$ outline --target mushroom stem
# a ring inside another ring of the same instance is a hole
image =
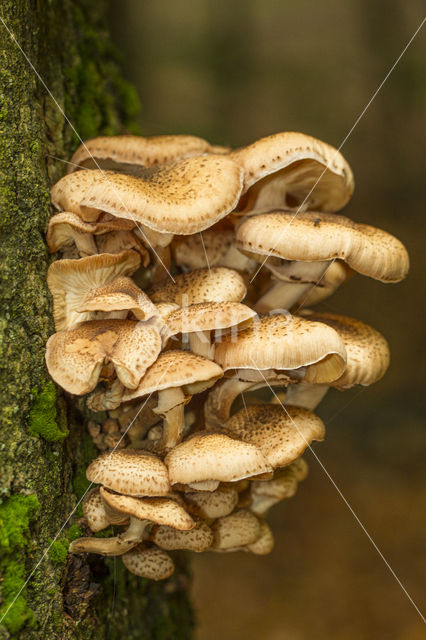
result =
[[[213,360],[214,356],[214,344],[211,344],[210,336],[211,332],[206,330],[206,331],[191,332],[188,335],[190,350],[197,355],[199,355],[208,359]]]
[[[184,417],[184,407],[188,400],[180,387],[161,390],[158,393],[158,405],[152,412],[163,416],[163,434],[161,439],[155,448],[161,451],[170,449],[177,445],[182,439],[185,426]]]
[[[301,383],[287,386],[286,404],[313,410],[317,407],[324,397],[329,389],[329,385],[323,384]]]

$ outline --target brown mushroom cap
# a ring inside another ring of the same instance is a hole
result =
[[[91,482],[101,484],[111,490],[131,496],[164,496],[169,494],[171,490],[167,469],[158,456],[146,451],[125,449],[103,454],[91,462],[86,472],[87,479]]]
[[[105,211],[121,218],[129,218],[157,231],[165,233],[191,234],[209,227],[224,217],[235,208],[240,196],[242,187],[242,169],[226,155],[211,155],[194,157],[172,164],[142,169],[137,176],[95,170],[91,171],[94,176],[91,186],[85,191],[81,200],[81,206],[90,210]],[[64,176],[63,181],[80,173]]]
[[[259,539],[261,532],[260,520],[248,510],[238,510],[230,515],[220,518],[213,523],[212,528],[214,537],[212,549],[223,551],[237,550],[241,547],[254,543]]]
[[[250,444],[233,439],[224,434],[208,432],[198,432],[177,446],[168,453],[164,461],[169,471],[170,484],[190,484],[214,480],[222,482],[236,481],[248,477],[270,472],[271,468],[258,448]]]
[[[111,523],[107,513],[98,488],[94,488],[86,494],[82,503],[82,508],[83,516],[85,517],[92,532],[98,532],[108,527]],[[126,517],[122,518],[123,524],[127,521]]]
[[[241,331],[235,336],[225,335],[215,348],[215,359],[225,371],[232,369],[257,369],[261,371],[272,369],[291,372],[306,367],[300,375],[306,381],[324,382],[334,380],[341,376],[345,368],[346,354],[343,342],[335,330],[324,331],[325,324],[318,323],[300,322],[301,317],[277,314],[272,316],[263,317],[251,326]]]
[[[57,260],[50,265],[47,276],[47,283],[53,298],[53,313],[56,331],[72,328],[77,324],[93,318],[93,312],[82,313],[78,310],[86,295],[94,289],[110,283],[116,278],[122,276],[129,276],[139,268],[141,261],[140,255],[134,251],[130,250],[114,254],[103,254],[90,256],[76,260]]]
[[[246,546],[246,550],[257,555],[266,555],[272,552],[274,545],[274,538],[273,533],[268,523],[264,520],[260,520],[260,535],[258,539],[254,542]]]
[[[347,363],[346,368],[342,376],[333,382],[331,386],[343,389],[352,387],[357,384],[368,386],[382,378],[388,368],[390,359],[389,347],[385,338],[377,331],[370,326],[356,319],[340,315],[328,313],[316,313],[307,310],[303,312],[303,316],[310,320],[324,323],[336,330],[344,342],[347,354]]]
[[[254,481],[250,483],[250,510],[259,515],[263,515],[275,504],[283,500],[294,496],[298,487],[298,483],[302,481],[306,478],[308,471],[307,463],[301,457],[285,468],[276,470],[272,479],[265,481]]]
[[[157,581],[168,578],[174,571],[174,563],[170,556],[164,551],[156,547],[146,547],[143,545],[138,545],[130,551],[126,553],[122,556],[123,563],[130,572],[138,576]]]
[[[167,135],[148,137],[144,137],[132,135],[120,135],[116,136],[99,137],[88,140],[78,147],[71,159],[68,169],[69,174],[82,168],[111,169],[124,169],[126,165],[147,167],[171,162],[193,156],[211,152],[212,148],[210,144],[201,138],[189,135]]]
[[[222,302],[227,301],[240,302],[246,296],[246,287],[242,276],[236,271],[222,267],[214,267],[210,269],[200,269],[176,276],[174,284],[169,278],[162,280],[149,289],[147,294],[154,303],[166,302],[178,304],[180,306],[187,306],[207,302]]]
[[[233,511],[238,502],[238,493],[236,489],[231,487],[224,487],[220,486],[216,490],[211,492],[207,491],[185,492],[183,496],[189,512],[204,518],[218,518],[227,515]]]
[[[59,332],[50,337],[46,346],[46,362],[49,373],[60,386],[70,393],[77,395],[83,395],[93,390],[97,384],[103,364],[108,361],[112,362],[118,377],[125,387],[136,388],[145,371],[156,359],[161,349],[161,339],[157,328],[148,324],[127,320],[100,320],[87,322],[74,329]]]
[[[177,550],[182,549],[197,552],[204,552],[210,547],[213,541],[213,534],[210,528],[204,521],[200,521],[189,531],[179,531],[169,526],[162,526],[154,527],[152,534],[152,540],[157,546],[165,550]]]
[[[306,198],[306,208],[315,208],[328,211],[336,211],[345,205],[353,194],[354,184],[352,170],[340,152],[322,141],[298,132],[282,132],[260,139],[246,147],[234,151],[229,155],[244,168],[244,193],[248,193],[238,208],[245,211],[268,210],[278,207],[300,207]]]
[[[283,467],[291,463],[298,458],[313,440],[324,440],[325,428],[322,420],[310,411],[297,407],[286,407],[285,412],[280,405],[251,405],[240,410],[229,419],[225,425],[226,430],[242,440],[258,447],[273,468]]]
[[[181,530],[187,531],[195,527],[195,522],[182,506],[179,503],[172,499],[160,497],[138,497],[113,493],[107,489],[100,487],[100,494],[105,503],[115,510],[139,520],[148,520],[156,524],[165,525]]]
[[[287,260],[306,261],[318,261],[338,259],[344,260],[355,271],[383,282],[397,282],[406,277],[409,267],[409,258],[405,247],[397,238],[382,230],[363,224],[358,224],[343,216],[333,214],[316,212],[299,212],[296,217],[292,212],[278,211],[247,218],[239,227],[236,234],[236,244],[239,249],[249,251],[252,255],[273,256]]]
[[[60,211],[72,212],[80,216],[83,220],[90,221],[97,220],[99,213],[96,209],[95,211],[81,209],[80,204],[84,194],[96,179],[94,171],[79,171],[70,175],[65,176],[58,181],[51,189],[51,200],[54,207]]]
[[[257,313],[247,306],[238,302],[206,302],[192,305],[187,307],[183,307],[173,311],[167,316],[164,332],[167,338],[180,333],[184,334],[193,332],[217,330],[248,324]]]
[[[179,351],[171,350],[163,352],[146,372],[137,388],[131,391],[127,389],[123,396],[123,402],[148,395],[157,391],[178,387],[182,388],[186,394],[192,395],[210,387],[224,374],[221,369],[216,363],[187,351]]]
[[[90,290],[84,297],[77,310],[81,313],[93,311],[112,312],[126,310],[131,311],[138,320],[145,321],[159,314],[158,313],[156,307],[150,300],[146,294],[129,278],[125,276],[121,276],[104,285]]]

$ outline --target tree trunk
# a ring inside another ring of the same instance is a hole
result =
[[[67,555],[68,540],[78,536],[79,510],[67,520],[86,487],[85,468],[96,452],[79,413],[49,380],[44,363],[45,342],[53,330],[50,298],[46,285],[46,271],[50,261],[44,239],[50,211],[48,186],[64,173],[65,164],[56,159],[69,158],[78,141],[63,114],[36,75],[33,65],[82,138],[133,129],[132,118],[138,103],[133,90],[122,78],[102,22],[106,8],[100,0],[2,0],[0,31],[0,133],[0,217],[2,278],[1,292],[3,308],[0,323],[0,364],[2,385],[0,455],[0,639],[13,638],[132,638],[185,639],[191,636],[192,616],[186,595],[187,576],[184,559],[176,558],[179,568],[174,577],[164,583],[153,583],[129,575],[118,559],[96,560]],[[6,27],[14,34],[14,42]]]

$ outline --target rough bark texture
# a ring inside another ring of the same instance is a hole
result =
[[[155,584],[129,576],[118,559],[90,561],[66,555],[69,540],[78,536],[78,512],[66,521],[86,486],[84,468],[96,452],[86,434],[82,418],[49,380],[44,364],[44,344],[53,330],[50,299],[46,285],[46,272],[50,259],[43,241],[50,212],[48,186],[63,174],[65,165],[51,157],[68,158],[78,142],[69,125],[2,23],[0,23],[0,222],[2,279],[1,283],[0,360],[2,386],[0,454],[0,638],[108,638],[189,639],[193,619],[186,595],[185,561],[177,558],[181,568],[167,583]],[[133,91],[122,79],[102,23],[105,6],[98,0],[2,0],[1,17],[83,139],[97,134],[131,130],[137,99]]]

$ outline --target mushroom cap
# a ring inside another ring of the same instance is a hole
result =
[[[177,550],[182,549],[197,552],[202,552],[207,550],[211,545],[213,541],[213,534],[209,526],[204,521],[200,521],[189,531],[179,531],[169,526],[160,526],[154,527],[151,537],[154,543],[164,550]]]
[[[242,409],[232,416],[225,424],[226,430],[236,437],[259,448],[269,463],[273,468],[284,467],[299,458],[313,440],[323,440],[325,435],[325,428],[322,420],[311,411],[297,407],[286,407],[285,412],[281,406],[264,404],[266,405],[252,405]]]
[[[168,277],[162,280],[149,289],[148,295],[155,304],[165,302],[178,304],[180,306],[187,306],[207,302],[240,302],[246,296],[246,288],[243,278],[237,271],[222,267],[214,267],[210,269],[199,269],[185,274],[181,274],[175,277],[175,284]]]
[[[148,395],[161,390],[178,387],[182,387],[185,393],[189,395],[203,391],[213,385],[223,374],[222,370],[216,363],[188,351],[170,350],[162,353],[147,371],[135,390],[126,390],[123,396],[123,402]]]
[[[139,268],[141,261],[140,255],[136,251],[128,250],[113,254],[104,254],[94,255],[75,260],[64,259],[53,262],[48,269],[47,278],[47,283],[53,298],[53,313],[56,331],[70,329],[80,323],[93,318],[93,312],[82,313],[78,310],[86,295],[94,289],[110,283],[117,277],[131,275]]]
[[[72,212],[78,215],[84,220],[90,221],[97,220],[99,213],[98,211],[93,212],[89,210],[85,210],[79,207],[84,194],[96,179],[94,171],[80,171],[63,177],[51,188],[51,200],[54,207],[60,211]]]
[[[238,302],[206,302],[192,305],[187,307],[183,307],[173,311],[167,316],[166,322],[166,326],[164,330],[167,338],[180,333],[186,333],[224,329],[241,325],[245,325],[251,321],[257,313],[247,306]]]
[[[157,581],[170,577],[175,569],[173,561],[169,555],[164,551],[156,547],[146,547],[143,545],[138,545],[130,551],[121,556],[123,563],[130,572],[138,576]]]
[[[99,287],[91,289],[84,297],[78,309],[80,313],[94,311],[98,311],[109,312],[123,310],[128,310],[132,312],[138,320],[145,321],[159,314],[155,306],[144,292],[129,278],[125,276],[121,276],[116,278],[108,283]]]
[[[173,499],[161,497],[138,497],[113,493],[104,487],[100,487],[100,494],[103,500],[112,508],[122,513],[136,518],[140,520],[148,520],[156,524],[165,525],[181,530],[190,530],[195,526],[195,522],[180,504]]]
[[[307,367],[303,372],[303,380],[321,383],[334,380],[340,377],[344,371],[346,360],[345,348],[342,340],[336,331],[330,327],[324,332],[325,325],[320,323],[311,323],[296,316],[276,314],[276,315],[262,317],[258,322],[234,335],[225,335],[215,348],[215,359],[225,371],[232,369],[247,369],[292,371]]]
[[[370,326],[356,319],[331,313],[315,313],[307,310],[303,312],[303,316],[317,322],[323,322],[337,331],[344,342],[347,354],[347,364],[343,375],[332,383],[332,387],[343,388],[348,388],[357,384],[368,386],[382,378],[389,366],[390,358],[389,346],[385,338],[377,331]]]
[[[132,135],[120,135],[98,137],[85,141],[74,153],[68,166],[68,174],[77,171],[81,168],[113,169],[118,168],[122,165],[136,165],[148,167],[154,165],[163,164],[193,156],[211,152],[212,148],[210,144],[201,138],[189,135],[165,135],[149,137],[144,137]]]
[[[193,235],[175,238],[173,242],[172,249],[174,260],[178,266],[191,270],[205,268],[207,259],[209,267],[217,266],[221,266],[221,262],[224,258],[232,245],[234,238],[234,230],[232,228],[219,231],[212,229],[207,229],[201,234],[198,233]],[[204,248],[207,255],[207,258],[204,252]]]
[[[185,492],[183,496],[189,512],[204,518],[218,518],[227,515],[233,511],[238,502],[238,493],[236,489],[232,487],[225,487],[219,486],[216,490],[211,492],[207,491]]]
[[[129,218],[159,232],[186,235],[208,228],[231,212],[238,203],[242,187],[242,169],[226,155],[210,155],[194,157],[172,164],[142,169],[137,176],[94,170],[90,172],[95,175],[91,185],[84,193],[80,204],[85,208],[108,212],[120,218]],[[62,180],[79,174],[66,175]]]
[[[164,496],[169,494],[171,490],[167,469],[159,457],[149,452],[142,450],[121,449],[101,455],[92,462],[87,469],[86,476],[90,482],[101,484],[111,490],[131,496]]]
[[[355,271],[383,282],[397,282],[406,277],[409,267],[409,257],[403,244],[396,238],[383,230],[363,224],[358,224],[343,216],[333,214],[316,212],[300,212],[296,214],[284,211],[277,211],[250,217],[241,223],[236,233],[236,246],[240,249],[264,256],[275,256],[286,260],[309,261],[318,261],[338,259],[343,260]]]
[[[325,273],[323,275],[308,292],[304,294],[303,298],[298,303],[298,308],[306,308],[318,304],[330,296],[345,282],[355,273],[350,268],[345,262],[339,260],[335,260],[330,262]]]
[[[241,509],[221,518],[217,519],[212,526],[214,538],[212,546],[213,549],[227,551],[254,543],[259,539],[261,532],[260,520],[253,514],[249,511]]]
[[[340,152],[322,141],[298,132],[282,132],[260,139],[246,147],[234,151],[229,155],[244,168],[244,193],[249,192],[243,210],[266,210],[280,206],[287,208],[301,206],[306,197],[306,207],[329,211],[336,211],[341,208],[349,201],[354,189],[353,175],[350,167]]]
[[[85,517],[92,532],[97,532],[104,529],[110,525],[110,521],[106,512],[104,504],[100,495],[99,488],[94,488],[87,493],[84,498],[82,504],[82,508],[83,516]],[[125,524],[126,518],[123,518]]]
[[[260,520],[260,535],[258,539],[253,543],[247,545],[246,549],[252,553],[259,555],[266,555],[272,552],[274,545],[274,536],[272,531],[268,523],[264,520]]]
[[[93,390],[97,384],[103,364],[107,361],[113,362],[118,377],[122,384],[129,388],[136,388],[146,370],[156,359],[161,349],[161,339],[157,328],[148,324],[127,320],[112,320],[87,321],[74,329],[59,332],[51,336],[47,342],[45,359],[49,373],[58,385],[70,393],[77,395],[83,395]]]
[[[251,444],[239,441],[221,433],[199,432],[177,446],[168,453],[164,461],[169,471],[170,484],[187,484],[214,480],[224,482],[236,481],[248,477],[250,477],[272,471],[270,466],[259,449]]]

